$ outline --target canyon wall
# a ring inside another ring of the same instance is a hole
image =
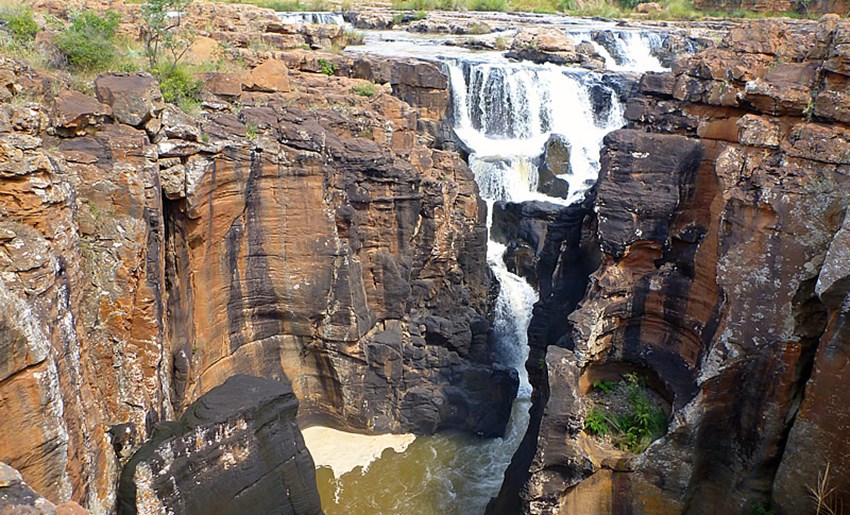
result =
[[[163,421],[174,421],[230,378],[241,373],[290,383],[300,402],[301,423],[321,422],[359,432],[415,431],[424,434],[451,427],[482,435],[499,435],[504,429],[518,382],[516,372],[493,364],[489,325],[498,288],[486,265],[484,211],[471,173],[457,154],[432,149],[448,99],[445,80],[436,66],[408,61],[361,60],[341,72],[385,80],[392,86],[289,69],[317,65],[316,58],[287,64],[261,51],[243,72],[206,74],[203,111],[194,118],[163,102],[155,80],[143,73],[104,74],[96,79],[92,95],[69,90],[67,80],[7,59],[0,61],[0,406],[0,460],[19,470],[28,485],[54,503],[72,500],[97,514],[114,510],[119,471]],[[419,103],[415,109],[391,93]]]
[[[628,127],[606,136],[599,182],[584,219],[573,220],[574,241],[558,259],[595,259],[584,247],[603,251],[578,306],[554,293],[541,296],[529,333],[533,352],[527,366],[535,389],[532,425],[523,445],[506,477],[525,473],[524,481],[508,481],[490,511],[534,513],[739,513],[770,507],[778,513],[815,512],[809,492],[828,469],[833,502],[850,503],[850,453],[846,412],[848,374],[848,216],[850,177],[850,88],[850,24],[834,16],[815,22],[759,21],[733,28],[717,48],[679,59],[672,72],[644,74],[638,95],[627,104]],[[669,430],[639,456],[607,447],[584,431],[589,404],[585,397],[595,380],[614,378],[627,371],[637,371],[670,405]],[[537,270],[565,286],[563,271]]]

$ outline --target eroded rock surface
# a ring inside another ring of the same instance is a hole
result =
[[[733,29],[719,47],[679,60],[671,73],[644,75],[640,94],[628,102],[626,114],[630,127],[607,136],[592,217],[583,222],[597,230],[582,235],[585,248],[598,245],[604,253],[578,308],[542,297],[529,331],[532,353],[527,366],[536,391],[531,427],[523,445],[537,448],[525,464],[526,481],[511,491],[508,482],[493,512],[573,513],[596,506],[596,513],[739,513],[770,505],[778,513],[815,512],[807,487],[813,486],[829,464],[834,501],[850,503],[850,452],[846,414],[848,372],[847,361],[847,221],[850,175],[846,119],[842,115],[848,76],[844,40],[850,24],[828,16],[818,23],[755,22]],[[639,371],[673,407],[668,433],[639,456],[613,456],[594,445],[583,428],[586,405],[581,399],[596,377],[631,370]],[[544,321],[568,317],[568,322],[543,335],[537,331]],[[545,362],[533,349],[550,345]],[[508,474],[516,473],[520,454]]]
[[[457,155],[425,146],[434,142],[421,122],[431,103],[412,107],[379,85],[371,97],[352,92],[365,81],[295,70],[284,61],[259,57],[253,74],[239,77],[211,75],[203,96],[209,109],[195,119],[166,104],[144,74],[107,74],[95,80],[96,97],[69,91],[52,105],[41,99],[67,85],[10,60],[0,61],[6,96],[0,106],[0,402],[0,459],[18,468],[31,487],[56,504],[72,500],[99,514],[114,509],[118,472],[160,420],[173,420],[202,395],[241,372],[279,380],[288,377],[302,402],[302,418],[362,432],[413,431],[427,433],[451,427],[483,435],[502,433],[518,383],[515,372],[491,363],[490,324],[497,287],[486,266],[484,213],[471,172]],[[386,73],[399,96],[447,95],[445,78],[412,62],[375,61],[362,73]]]
[[[160,423],[151,437],[131,458],[122,472],[119,488],[118,514],[196,513],[225,514],[241,512],[309,515],[322,513],[314,473],[314,465],[296,422],[298,402],[287,382],[237,375],[197,399],[177,421]]]

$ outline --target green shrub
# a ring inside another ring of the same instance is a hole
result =
[[[510,8],[507,0],[471,0],[468,9],[474,11],[506,11]]]
[[[597,407],[593,407],[588,414],[585,420],[585,427],[593,434],[604,436],[609,433],[610,429],[607,417],[604,411]]]
[[[196,79],[187,71],[183,67],[178,67],[173,69],[170,74],[160,76],[160,87],[164,101],[177,105],[186,112],[195,110],[200,104],[200,97],[203,85],[203,81]]]
[[[337,65],[334,63],[327,60],[323,58],[319,58],[318,62],[321,72],[326,75],[331,76],[335,74],[337,70]]]
[[[109,11],[102,17],[93,11],[87,10],[74,16],[69,26],[55,37],[55,42],[57,47],[72,68],[86,70],[95,70],[107,68],[115,57],[115,47],[113,43],[119,20],[119,14]]]
[[[354,93],[360,96],[371,97],[375,96],[377,92],[375,85],[371,83],[355,86],[350,90]]]
[[[635,374],[626,374],[620,384],[625,390],[625,394],[628,400],[628,412],[614,415],[599,407],[594,406],[590,411],[585,420],[585,428],[592,434],[603,436],[610,434],[612,441],[617,448],[639,454],[648,447],[650,443],[664,434],[667,429],[667,418],[663,410],[658,406],[654,405],[645,390],[641,379]],[[608,394],[618,385],[612,381],[595,381],[593,386]]]
[[[16,42],[23,43],[31,42],[35,37],[39,30],[39,25],[35,22],[31,8],[27,6],[16,6],[3,9],[0,13],[0,21],[5,29]]]
[[[593,388],[598,389],[607,394],[617,385],[615,381],[608,380],[602,381],[604,380],[597,380],[592,384]]]

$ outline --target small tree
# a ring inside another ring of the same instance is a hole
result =
[[[150,70],[161,79],[167,78],[174,74],[178,63],[185,55],[194,39],[192,33],[181,26],[185,12],[192,0],[148,0],[141,7],[142,18],[145,24],[143,37],[145,45],[145,51]]]

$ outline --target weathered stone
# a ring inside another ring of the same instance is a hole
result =
[[[815,509],[805,491],[829,470],[835,490],[830,502],[847,504],[848,448],[844,437],[850,426],[843,409],[850,376],[847,372],[848,240],[847,236],[848,132],[840,121],[847,84],[840,70],[841,22],[826,18],[820,22],[754,22],[735,26],[722,47],[681,59],[669,76],[644,76],[641,95],[629,100],[625,114],[631,127],[607,135],[594,203],[594,217],[581,234],[582,243],[565,246],[556,259],[592,261],[593,249],[603,249],[599,265],[586,284],[567,276],[553,276],[553,292],[578,289],[578,296],[542,296],[529,327],[529,377],[535,389],[528,433],[508,470],[500,497],[491,505],[492,513],[560,513],[591,509],[603,513],[691,513],[746,512],[768,504],[779,513],[804,513]],[[563,418],[581,410],[561,403],[593,382],[593,370],[639,368],[673,408],[669,432],[634,459],[601,458],[580,431],[585,422],[576,419],[577,435],[564,430]],[[553,342],[567,350],[580,379],[557,370],[537,372],[539,362],[554,366],[541,350]],[[555,437],[543,436],[555,427]]]
[[[163,108],[162,94],[156,81],[151,75],[144,73],[107,73],[98,76],[95,80],[95,91],[99,100],[112,108],[114,118],[118,122],[140,128],[149,120],[157,115]]]
[[[139,448],[122,472],[119,489],[118,512],[122,514],[191,513],[227,514],[242,511],[307,515],[322,513],[314,472],[314,465],[296,422],[298,401],[287,383],[237,374],[196,400],[176,422],[165,423],[158,427],[150,440]]]
[[[758,147],[774,148],[778,148],[780,143],[780,127],[777,123],[768,118],[748,114],[741,118],[737,123],[739,129],[738,136],[738,141],[743,145]]]
[[[231,98],[238,97],[242,92],[242,78],[239,74],[231,73],[216,72],[199,75],[199,79],[203,81],[205,91],[215,95],[227,98]]]
[[[101,103],[95,98],[73,90],[64,90],[55,98],[52,118],[54,126],[59,134],[69,136],[80,136],[97,130],[112,113],[109,107]]]
[[[16,515],[20,514],[31,515],[86,515],[90,512],[81,508],[76,502],[62,503],[58,507],[34,491],[26,484],[18,471],[4,463],[0,462],[0,514],[7,515]]]
[[[212,38],[201,36],[196,36],[192,41],[184,57],[186,63],[197,65],[208,65],[222,59],[224,49],[219,42]]]
[[[571,149],[568,141],[559,135],[552,135],[544,146],[544,151],[538,171],[538,181],[537,190],[547,195],[566,199],[569,194],[569,183],[556,176],[570,174],[570,161]]]
[[[639,240],[654,241],[662,245],[668,244],[670,216],[680,201],[686,194],[687,184],[692,180],[705,152],[699,142],[679,136],[647,134],[630,130],[618,130],[606,136],[597,197],[599,230],[604,252],[619,257],[625,255],[630,244]]]
[[[581,62],[574,40],[559,31],[542,29],[522,29],[514,36],[510,52],[506,53],[506,57],[528,60],[538,63],[569,64]]]
[[[288,75],[288,71],[286,66],[283,62],[272,59],[254,68],[243,78],[242,87],[249,91],[280,92],[287,92],[291,90]]]

